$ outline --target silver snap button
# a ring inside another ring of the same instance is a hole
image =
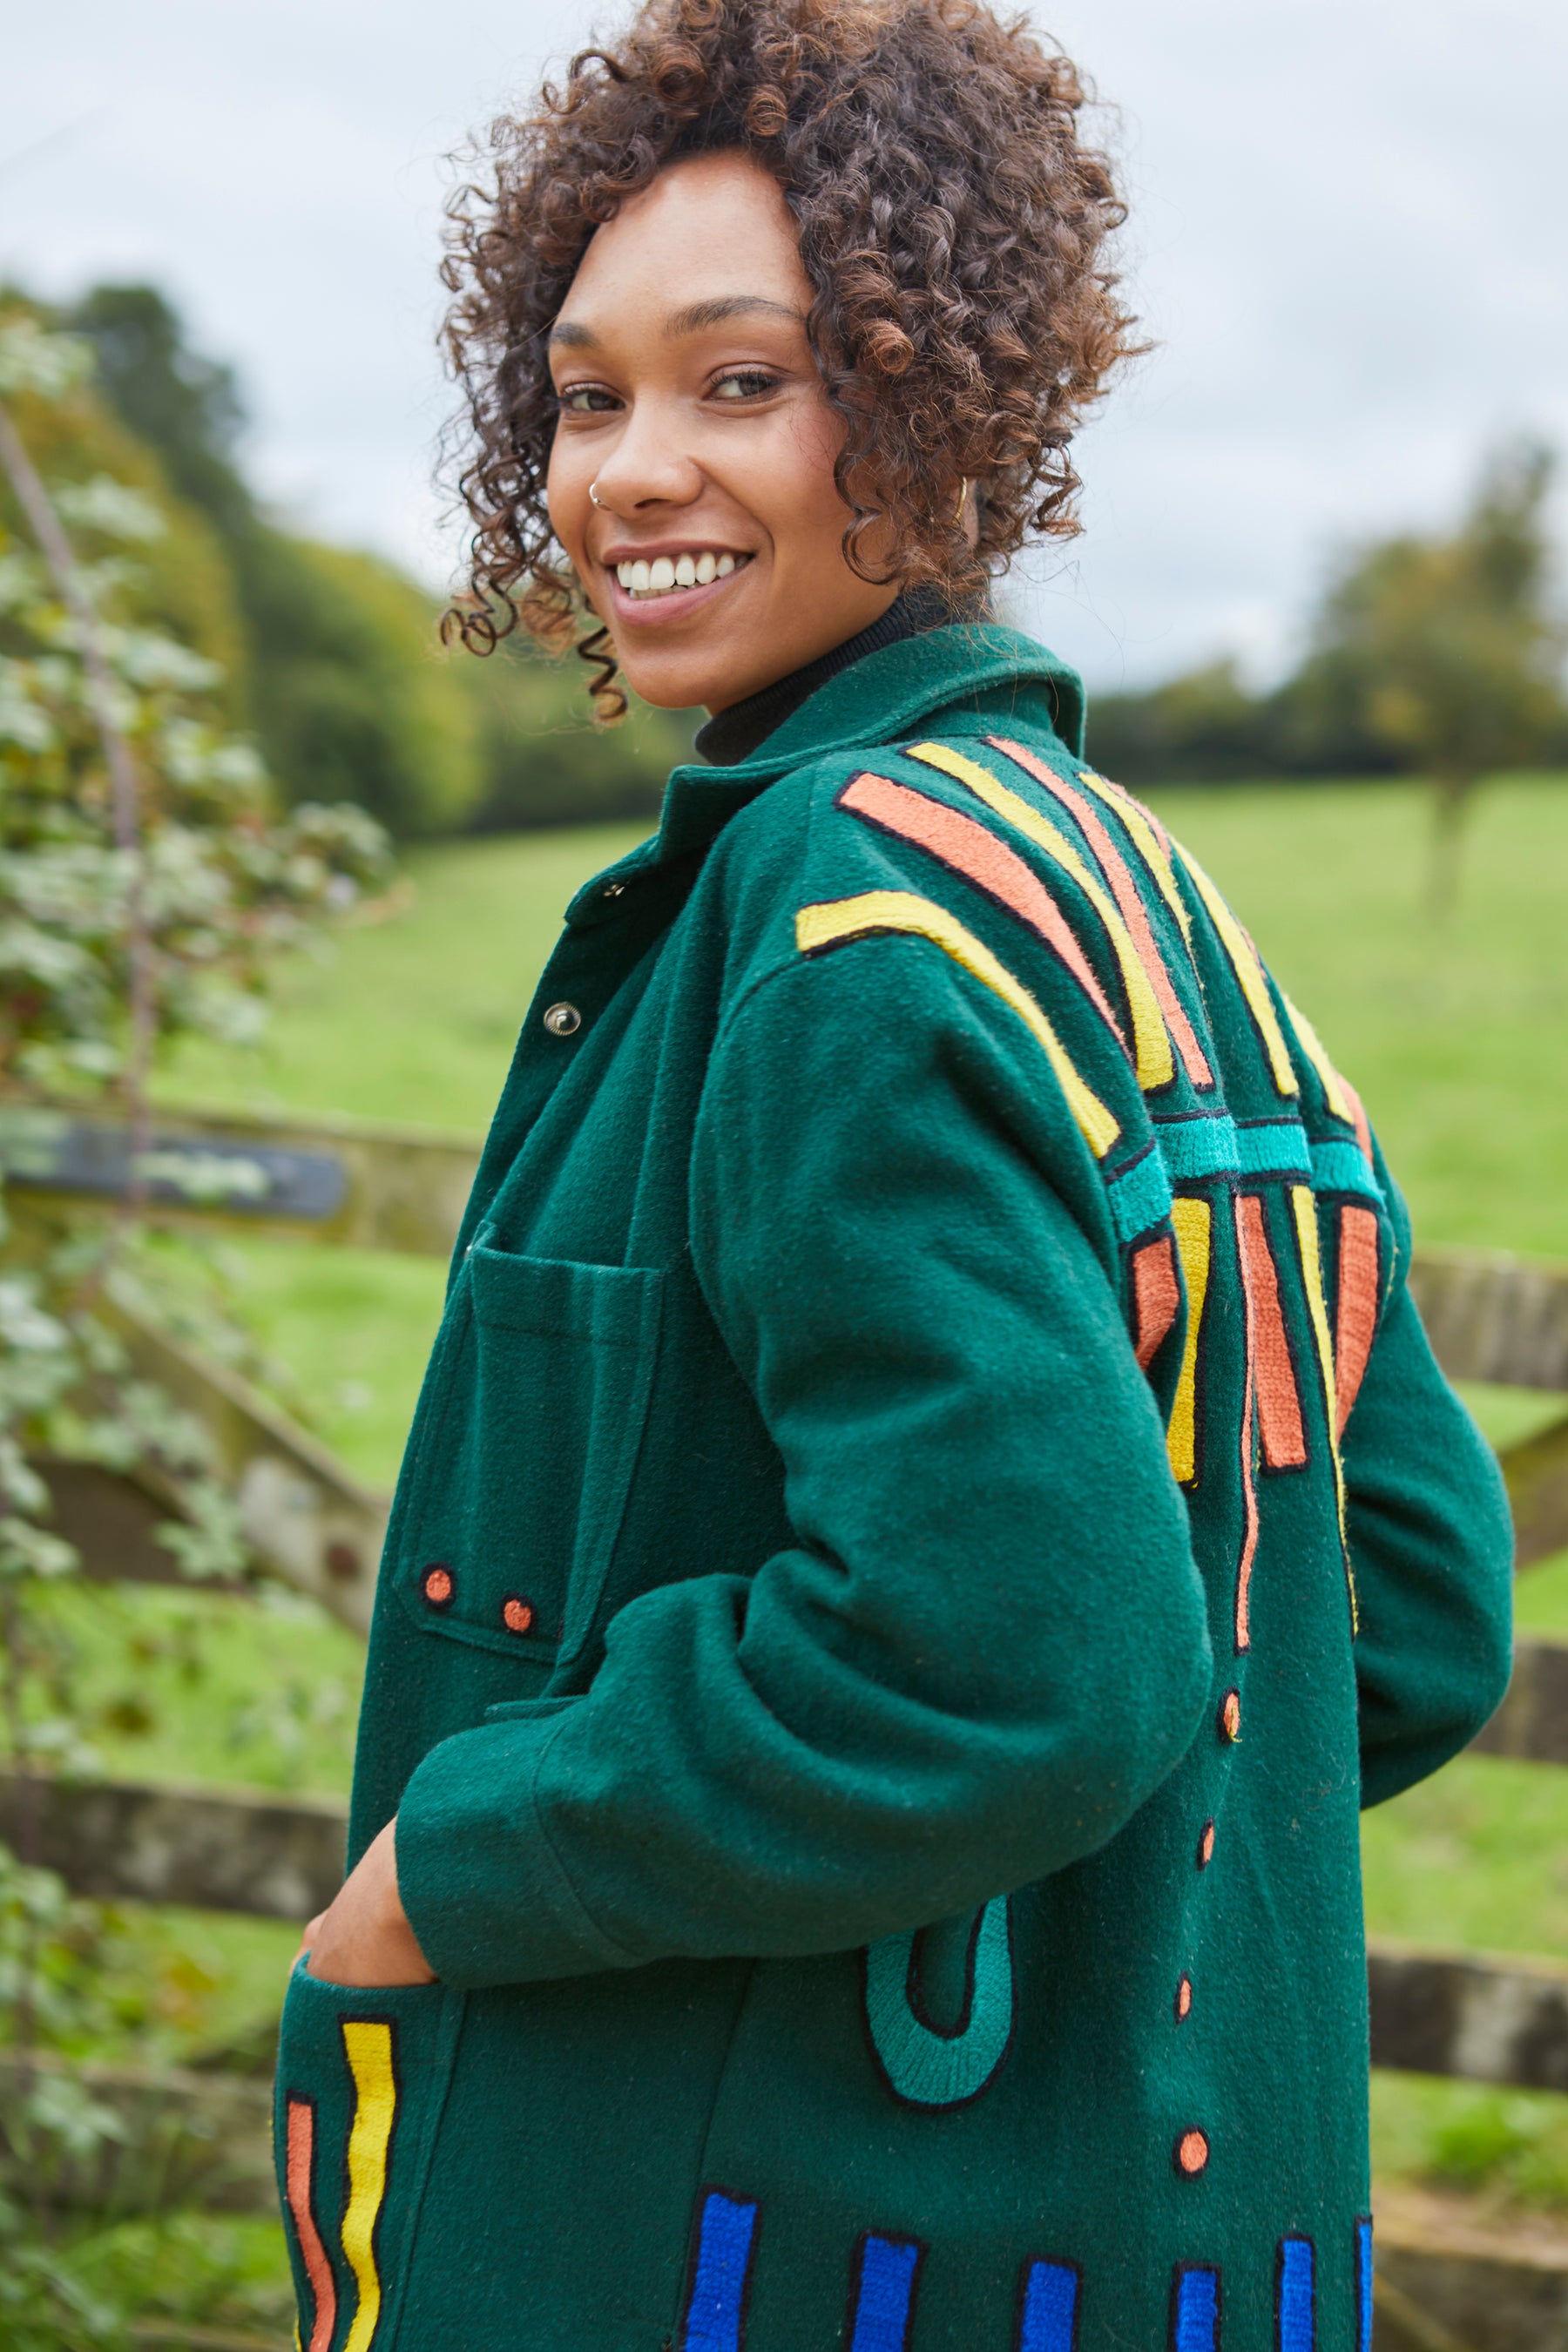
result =
[[[548,1031],[558,1036],[568,1036],[576,1032],[582,1024],[582,1016],[578,1009],[570,1003],[563,1002],[551,1006],[543,1014],[543,1023]]]
[[[605,887],[603,896],[613,900],[622,895],[626,887],[624,883],[615,882]]]

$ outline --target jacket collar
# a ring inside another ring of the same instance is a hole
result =
[[[1023,707],[1033,722],[1051,728],[1072,757],[1083,756],[1085,697],[1077,673],[1033,639],[1011,628],[987,622],[931,630],[868,655],[825,683],[745,761],[727,769],[691,764],[675,768],[667,784],[658,833],[578,893],[568,910],[568,921],[582,922],[608,912],[606,883],[630,878],[647,868],[701,854],[735,814],[780,776],[817,759],[928,730],[940,712],[947,732],[994,727]]]

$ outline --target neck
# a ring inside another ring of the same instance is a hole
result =
[[[942,587],[928,585],[903,591],[875,622],[826,653],[734,705],[714,714],[698,731],[694,746],[700,756],[716,765],[731,767],[745,760],[822,685],[868,655],[900,641],[951,624],[987,617],[978,602],[956,605]]]

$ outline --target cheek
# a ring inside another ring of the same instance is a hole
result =
[[[587,492],[591,473],[584,468],[581,454],[559,437],[552,446],[546,476],[547,504],[552,530],[574,563],[580,565],[584,552],[587,521],[592,509]]]

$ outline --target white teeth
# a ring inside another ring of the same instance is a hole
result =
[[[675,559],[661,556],[651,561],[621,561],[614,567],[621,588],[634,597],[652,597],[727,578],[750,558],[727,552],[716,555],[712,551],[705,551],[699,555],[684,552]]]

